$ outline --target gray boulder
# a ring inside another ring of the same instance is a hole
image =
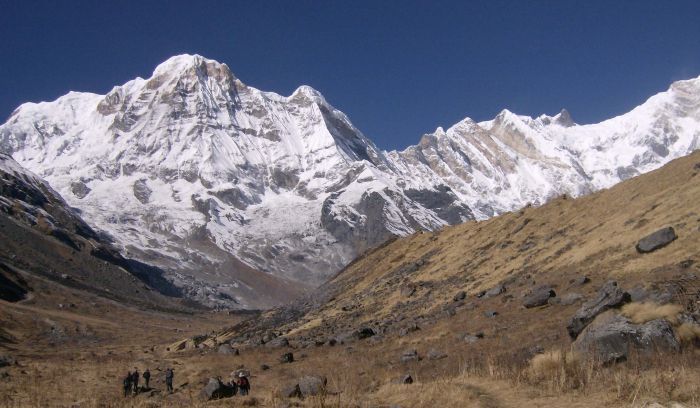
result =
[[[575,339],[589,323],[593,321],[597,315],[609,309],[618,307],[630,301],[630,295],[619,287],[615,281],[610,281],[603,285],[594,299],[588,301],[583,304],[571,319],[567,326],[567,330],[571,338]]]
[[[484,291],[483,297],[486,298],[494,297],[506,292],[506,288],[503,284],[499,284],[489,290],[485,292]]]
[[[235,390],[236,390],[234,386],[222,383],[218,378],[209,378],[208,383],[200,393],[200,395],[205,401],[211,400],[231,397],[235,394]]]
[[[465,299],[466,297],[466,292],[464,291],[459,291],[458,293],[453,296],[453,301],[457,302]]]
[[[265,343],[265,347],[272,348],[289,347],[289,342],[287,338],[283,337],[277,337]]]
[[[447,354],[443,352],[439,351],[435,349],[430,349],[427,354],[427,358],[430,360],[439,360],[447,357]]]
[[[680,347],[679,343],[674,334],[671,324],[663,319],[653,320],[643,324],[633,324],[626,318],[611,311],[608,311],[598,317],[586,327],[573,344],[575,351],[592,356],[601,362],[606,364],[625,360],[632,349],[643,352],[668,351],[678,351]]]
[[[532,308],[542,306],[547,304],[550,298],[556,297],[555,291],[549,286],[540,286],[532,291],[530,294],[525,297],[523,304],[526,308]]]
[[[493,318],[497,316],[498,314],[498,312],[493,310],[486,310],[488,311],[484,311],[483,313],[485,317]]]
[[[413,349],[409,349],[409,350],[404,351],[400,358],[401,363],[406,363],[420,360],[417,350]]]
[[[636,250],[640,253],[648,253],[661,248],[669,244],[677,238],[677,235],[672,227],[665,227],[641,239],[636,246]]]
[[[299,389],[303,397],[321,395],[326,392],[327,379],[325,377],[315,376],[304,376],[298,380]]]
[[[549,304],[565,306],[572,305],[581,301],[583,298],[582,294],[571,292],[573,293],[568,293],[560,297],[553,297],[548,300]]]
[[[221,344],[217,349],[217,353],[222,354],[239,355],[239,351],[237,348],[233,348],[230,344]]]

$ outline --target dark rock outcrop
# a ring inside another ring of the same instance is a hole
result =
[[[661,248],[669,244],[677,238],[676,234],[673,227],[665,227],[641,239],[636,246],[636,250],[640,253],[648,253]]]
[[[584,303],[572,318],[567,326],[567,330],[571,338],[574,339],[579,335],[588,324],[594,320],[596,316],[609,309],[618,307],[630,301],[630,295],[619,287],[615,281],[608,281],[599,291],[595,298]]]
[[[580,353],[591,355],[604,364],[625,360],[632,349],[643,352],[653,352],[661,350],[670,351],[677,351],[680,347],[670,323],[663,319],[653,320],[643,324],[633,324],[626,318],[611,311],[609,311],[597,317],[591,324],[586,327],[573,344],[574,350]]]
[[[284,353],[280,358],[280,362],[283,363],[290,363],[294,362],[294,358],[293,353],[289,352],[288,353]]]
[[[201,398],[205,400],[211,400],[231,397],[235,395],[236,387],[234,386],[222,383],[218,378],[210,378],[207,384],[204,388],[200,393]]]

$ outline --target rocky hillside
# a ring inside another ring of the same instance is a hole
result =
[[[362,256],[311,295],[292,306],[278,309],[202,340],[206,346],[229,342],[241,345],[267,343],[279,336],[294,347],[355,342],[366,338],[371,343],[403,344],[431,339],[433,347],[454,347],[454,337],[470,344],[469,355],[476,356],[479,350],[499,354],[511,362],[518,353],[533,355],[548,348],[568,347],[570,343],[583,347],[602,333],[620,333],[637,342],[677,350],[680,342],[700,339],[700,153],[695,153],[647,174],[626,181],[611,188],[575,200],[563,195],[540,207],[529,207],[479,222],[472,222],[394,240]],[[631,301],[631,307],[618,317],[616,309]],[[609,309],[615,311],[598,319],[594,317]],[[634,326],[651,321],[651,326]],[[613,353],[604,358],[619,358]]]
[[[73,92],[53,102],[21,105],[0,128],[0,149],[49,182],[92,225],[110,236],[124,255],[159,266],[180,289],[203,302],[226,302],[235,307],[255,307],[254,296],[280,301],[324,281],[364,251],[392,237],[433,230],[474,219],[482,220],[530,204],[538,205],[563,193],[576,197],[651,170],[697,149],[700,132],[700,78],[677,83],[629,113],[595,125],[577,126],[566,111],[552,117],[528,118],[504,111],[493,120],[478,123],[468,118],[447,129],[423,136],[418,144],[400,152],[382,152],[314,89],[303,85],[288,97],[261,91],[239,81],[226,65],[197,56],[175,56],[157,67],[149,79],[138,78],[101,95]]]

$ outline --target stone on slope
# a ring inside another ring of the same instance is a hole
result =
[[[327,379],[325,377],[309,375],[303,377],[298,380],[299,389],[303,397],[313,396],[320,395],[326,392]]]
[[[235,393],[235,387],[233,386],[222,383],[218,378],[209,378],[208,384],[204,387],[200,393],[200,396],[205,400],[211,400],[232,397]]]
[[[283,337],[277,337],[265,343],[265,347],[272,348],[276,348],[287,347],[289,346],[289,342],[287,338]]]
[[[294,359],[293,353],[289,352],[288,353],[284,353],[280,358],[280,362],[283,363],[291,363],[295,360]]]
[[[643,324],[633,324],[626,318],[612,311],[608,311],[600,315],[584,329],[573,344],[574,350],[594,357],[604,364],[626,360],[632,349],[644,352],[667,351],[677,351],[680,347],[670,323],[663,319],[656,319]]]
[[[615,281],[609,281],[601,287],[595,298],[584,303],[571,319],[567,327],[567,331],[572,339],[576,338],[590,322],[594,320],[596,316],[605,311],[612,308],[618,307],[630,301],[630,295],[619,287]]]
[[[525,297],[523,304],[526,308],[531,308],[541,306],[547,304],[550,298],[556,297],[555,291],[549,286],[540,286],[532,291],[530,294]]]
[[[636,250],[640,253],[648,253],[661,248],[669,244],[677,238],[676,234],[673,227],[665,227],[641,239],[636,246]]]

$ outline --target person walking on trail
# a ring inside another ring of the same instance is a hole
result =
[[[128,396],[132,388],[132,374],[133,373],[129,372],[128,373],[123,379],[123,385],[124,397]]]
[[[245,396],[249,394],[250,386],[249,380],[248,379],[242,371],[239,375],[238,381],[237,383],[240,393],[241,396]]]
[[[165,379],[167,390],[170,393],[174,392],[173,391],[173,384],[174,372],[172,368],[167,368],[165,372]]]
[[[139,373],[137,368],[135,368],[135,370],[132,375],[132,379],[133,391],[134,395],[138,394],[138,393]]]
[[[149,385],[150,377],[150,371],[148,368],[143,372],[142,376],[144,380],[146,389],[150,389]]]

